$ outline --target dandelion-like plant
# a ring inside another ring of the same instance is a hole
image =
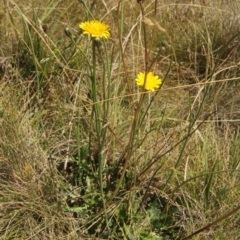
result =
[[[101,116],[101,105],[98,99],[97,91],[96,74],[96,67],[97,63],[96,48],[98,48],[98,44],[97,41],[101,39],[108,39],[110,36],[109,30],[109,26],[106,24],[96,20],[90,20],[92,21],[87,21],[79,24],[79,28],[83,30],[83,34],[91,35],[92,45],[92,65],[89,63],[91,84],[91,96],[93,101],[92,116],[95,116],[96,133],[98,144],[98,152],[97,156],[99,165],[98,170],[98,174],[101,194],[103,206],[105,214],[106,224],[108,228],[108,217],[106,211],[106,206],[104,193],[103,188],[103,161],[102,150],[104,145],[105,137],[106,132],[102,125],[102,119],[106,118],[107,114],[105,111],[104,116]],[[89,140],[91,143],[92,134],[90,130],[89,136]]]
[[[162,81],[156,74],[155,76],[153,72],[148,72],[146,77],[145,78],[145,73],[141,72],[137,75],[136,81],[137,85],[142,86],[143,86],[145,90],[148,90],[153,91],[159,88],[162,83]]]
[[[84,30],[83,31],[83,34],[87,34],[94,38],[104,38],[106,39],[110,37],[109,28],[110,27],[106,24],[96,20],[90,20],[92,21],[87,21],[80,24],[79,25],[80,29]]]

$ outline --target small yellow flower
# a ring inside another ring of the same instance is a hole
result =
[[[147,76],[146,77],[145,90],[149,90],[153,91],[158,88],[159,88],[162,83],[162,81],[158,76],[153,74],[153,72],[148,72]],[[146,73],[140,72],[137,76],[136,81],[137,85],[142,86],[144,86],[145,74]]]
[[[92,37],[97,38],[109,38],[110,35],[109,30],[109,26],[106,24],[99,22],[101,21],[94,20],[90,20],[92,21],[87,21],[80,24],[79,23],[79,28],[83,30],[83,34],[88,34]]]

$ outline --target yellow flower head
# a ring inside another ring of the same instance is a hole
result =
[[[99,22],[101,21],[94,20],[90,20],[92,21],[87,21],[80,24],[79,25],[80,29],[84,30],[83,31],[83,34],[88,34],[92,37],[97,38],[109,38],[110,35],[109,30],[109,26],[106,24]]]
[[[148,72],[146,77],[145,90],[149,90],[153,91],[158,88],[159,88],[162,83],[162,81],[158,76],[153,74],[153,72]],[[145,74],[146,73],[140,72],[137,76],[136,81],[137,85],[142,86],[144,86]]]

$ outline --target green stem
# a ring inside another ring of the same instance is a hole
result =
[[[91,77],[92,83],[92,92],[93,108],[93,112],[95,116],[96,129],[98,144],[98,154],[97,154],[99,166],[98,169],[98,174],[100,185],[100,189],[103,207],[105,215],[105,219],[107,227],[108,227],[108,220],[106,208],[105,198],[103,188],[103,178],[102,174],[103,170],[102,151],[101,136],[102,135],[101,122],[99,112],[99,103],[97,97],[96,75],[96,53],[97,43],[95,39],[92,39],[93,62],[92,75],[92,79]]]
[[[96,78],[96,43],[94,39],[92,41],[93,57],[93,61],[92,78],[92,94],[93,106],[93,110],[95,117],[96,129],[98,142],[100,147],[101,129],[101,123],[99,117],[99,104],[97,99],[97,95]]]

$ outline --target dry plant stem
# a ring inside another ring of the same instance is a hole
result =
[[[122,22],[118,23],[118,32],[120,47],[121,54],[121,58],[124,70],[126,80],[128,89],[129,92],[132,93],[132,90],[131,86],[129,82],[129,76],[127,68],[125,61],[125,54],[123,48],[122,35],[123,25],[122,20],[123,22],[123,7],[124,1],[120,0],[118,6],[117,10],[118,16],[117,20],[118,18]],[[120,11],[121,1],[122,2],[122,6],[121,17],[120,15]],[[134,99],[132,94],[130,96],[132,99],[132,104],[133,102],[134,103]],[[134,104],[133,103],[133,108],[135,106]]]
[[[191,238],[201,232],[206,230],[213,226],[226,219],[235,213],[240,210],[240,205],[239,205],[231,211],[226,214],[223,216],[219,218],[211,223],[200,229],[196,231],[190,235],[184,238],[181,239],[184,240],[193,239]]]
[[[155,37],[156,29],[155,25],[152,29],[152,32],[151,41],[149,45],[149,53],[150,53],[152,48]],[[156,21],[157,7],[157,0],[155,0],[154,9],[154,18]]]
[[[156,156],[156,160],[153,161],[149,164],[146,167],[137,177],[137,179],[138,179],[148,171],[152,165],[154,165],[157,161],[170,152],[180,144],[185,141],[185,140],[191,136],[199,129],[202,124],[206,122],[205,120],[211,115],[212,114],[210,114],[200,123],[199,124],[194,130],[189,133],[173,146],[165,152],[159,156]],[[154,178],[160,169],[163,167],[164,163],[156,169],[152,175],[149,182],[144,195],[141,201],[141,203],[138,209],[138,211],[139,211],[143,204],[144,200],[145,200],[149,190],[152,182]]]
[[[135,134],[136,134],[136,129],[138,122],[139,119],[138,118],[141,107],[144,99],[147,93],[148,92],[142,92],[135,112],[133,121],[130,134],[129,141],[126,147],[125,153],[123,153],[124,157],[123,157],[125,162],[124,163],[123,169],[118,183],[110,200],[110,202],[115,198],[118,193],[119,190],[124,177],[125,173],[131,157],[132,153],[133,146]],[[145,59],[144,57],[145,63],[145,77],[144,82],[143,89],[145,89],[147,75],[148,69],[149,56],[148,54],[147,45],[146,30],[144,24],[143,26],[145,50]],[[139,2],[141,12],[142,14],[142,18],[144,15],[144,11],[142,3],[142,1]]]

